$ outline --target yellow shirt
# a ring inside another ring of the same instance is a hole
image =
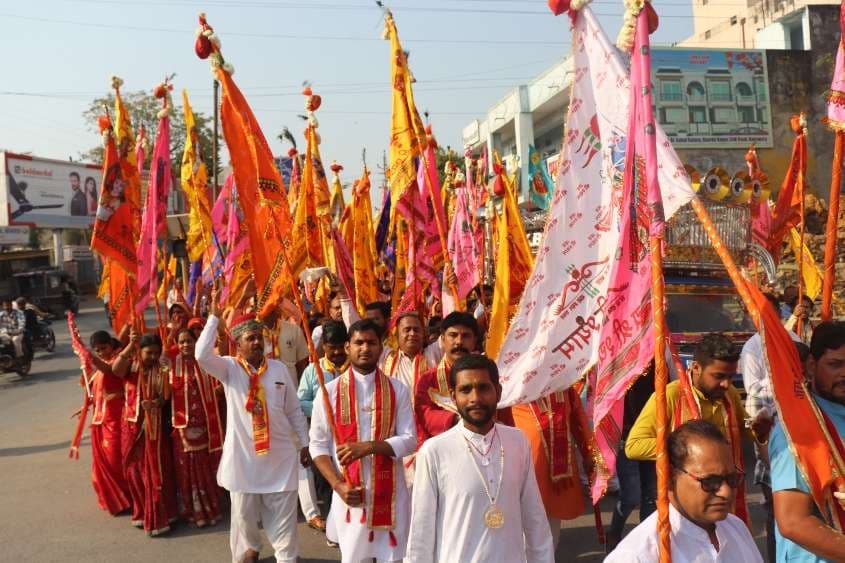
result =
[[[652,394],[630,431],[625,444],[625,454],[629,459],[643,461],[656,459],[657,450],[656,443],[656,396]],[[722,401],[713,401],[704,396],[700,390],[693,386],[693,391],[699,405],[702,419],[712,423],[719,428],[722,433],[727,436],[725,425],[725,410]],[[730,401],[744,437],[753,439],[751,433],[745,426],[744,421],[747,416],[737,390],[731,384],[725,397]],[[667,384],[666,391],[668,425],[670,432],[674,424],[675,406],[680,397],[680,384],[677,380]]]

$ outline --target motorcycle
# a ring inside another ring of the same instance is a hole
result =
[[[32,359],[32,353],[26,353],[20,358],[16,357],[14,344],[10,336],[0,333],[0,373],[17,372],[19,376],[24,377],[30,372]]]
[[[54,331],[51,327],[51,322],[49,318],[38,319],[37,327],[33,332],[31,340],[31,344],[33,352],[40,350],[52,353],[55,349],[56,340]]]

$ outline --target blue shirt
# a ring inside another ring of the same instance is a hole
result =
[[[810,488],[801,473],[796,460],[789,448],[780,420],[773,429],[769,443],[769,451],[771,463],[771,476],[773,492],[785,490],[798,490],[811,495]],[[776,525],[776,562],[829,563],[829,560],[818,557],[795,543],[783,537]],[[813,396],[818,406],[830,419],[841,436],[845,436],[845,406],[822,398],[814,394]],[[816,515],[821,517],[816,508]]]
[[[307,418],[311,418],[312,414],[313,402],[319,389],[319,383],[317,377],[316,371],[312,362],[304,369],[300,379],[297,395],[302,409]],[[331,381],[336,378],[338,374],[324,369],[324,381],[327,385]]]

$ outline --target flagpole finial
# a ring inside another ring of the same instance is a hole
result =
[[[110,81],[111,88],[115,90],[115,91],[119,91],[120,87],[124,84],[124,80],[116,75],[110,75],[109,79]]]
[[[234,66],[224,60],[221,49],[221,42],[219,36],[215,33],[213,28],[207,21],[205,13],[199,13],[199,20],[200,26],[195,33],[197,38],[195,44],[195,52],[199,58],[204,60],[210,58],[213,73],[218,67],[225,71],[230,76],[234,74]]]

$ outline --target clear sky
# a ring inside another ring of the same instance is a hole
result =
[[[388,144],[390,120],[389,42],[382,40],[382,14],[372,1],[362,0],[31,0],[27,2],[0,2],[0,50],[5,58],[0,83],[0,149],[59,159],[73,158],[100,142],[95,123],[84,122],[81,114],[91,100],[108,92],[111,73],[125,79],[124,90],[152,89],[167,74],[176,72],[174,104],[181,108],[179,90],[188,88],[195,111],[212,112],[212,80],[208,62],[197,59],[193,50],[198,13],[203,10],[221,38],[223,54],[235,67],[234,77],[253,108],[275,154],[285,154],[288,148],[275,137],[287,125],[301,142],[304,99],[300,92],[303,80],[309,80],[324,100],[317,113],[322,139],[321,151],[325,165],[335,159],[345,166],[344,182],[360,172],[361,149],[366,147],[368,164],[374,170]],[[517,84],[525,83],[570,51],[569,18],[552,16],[544,0],[390,0],[403,45],[410,53],[410,65],[417,80],[415,93],[420,113],[427,109],[440,144],[461,147],[461,129]],[[655,5],[663,20],[652,41],[665,44],[686,38],[692,31],[691,0],[656,0]],[[592,5],[612,39],[616,37],[623,10],[622,1],[596,0]]]

